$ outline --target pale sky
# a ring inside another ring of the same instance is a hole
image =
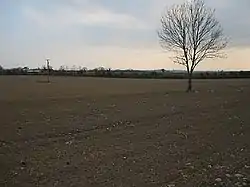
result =
[[[170,53],[164,51],[160,48],[156,31],[160,25],[160,17],[164,7],[177,3],[183,2],[183,0],[0,0],[0,65],[7,68],[19,66],[40,67],[44,64],[46,58],[50,58],[52,66],[57,68],[61,65],[72,67],[73,65],[91,68],[98,67],[112,68],[155,69],[163,68],[168,69],[181,69],[184,67],[172,63],[169,57]],[[228,58],[205,61],[198,66],[198,70],[250,70],[250,0],[206,0],[207,5],[216,9],[216,15],[221,24],[224,28],[226,36],[230,37],[230,42],[227,50]]]

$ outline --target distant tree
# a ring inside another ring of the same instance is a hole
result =
[[[50,66],[46,66],[44,64],[41,68],[41,70],[46,71],[49,69],[51,72],[53,69],[53,67],[49,65]],[[39,69],[39,68],[38,67],[38,69]]]
[[[44,65],[40,68],[45,71],[47,69],[45,65]]]
[[[77,69],[76,65],[73,65],[71,69],[74,71],[78,70]]]
[[[78,72],[79,74],[83,74],[87,72],[87,68],[85,67],[79,67],[79,71]]]
[[[95,75],[104,75],[106,70],[105,69],[104,67],[99,67],[94,69]]]
[[[174,62],[185,66],[187,71],[188,77],[188,86],[187,90],[188,92],[192,90],[192,80],[193,72],[198,64],[207,58],[215,58],[224,56],[221,51],[227,46],[227,41],[223,34],[223,30],[217,19],[215,17],[213,9],[206,7],[206,6],[203,0],[191,0],[179,5],[175,5],[171,8],[166,10],[162,16],[161,21],[161,27],[158,32],[159,39],[162,47],[167,50],[175,53]]]
[[[105,71],[107,71],[107,75],[111,77],[112,76],[113,76],[111,68],[109,68]]]
[[[95,75],[99,74],[98,73],[98,69],[96,68],[93,69]]]
[[[97,68],[99,72],[100,70],[101,72],[106,70],[105,69],[104,67],[99,67]]]
[[[28,72],[29,68],[28,67],[24,67],[23,66],[22,71],[27,72]]]
[[[78,70],[77,68],[79,74],[82,74],[83,72],[82,67],[80,66],[78,66]]]
[[[2,74],[4,70],[4,69],[0,64],[0,74]]]
[[[82,67],[82,71],[85,72],[87,72],[88,68],[87,70],[87,67]]]
[[[64,66],[60,66],[59,71],[64,72],[65,71],[65,67]]]
[[[151,74],[152,77],[156,77],[157,76],[157,72],[156,71],[152,71]]]

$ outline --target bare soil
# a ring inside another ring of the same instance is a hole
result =
[[[196,187],[219,186],[223,187],[240,186],[250,186],[250,80],[194,80],[194,87],[197,91],[193,93],[185,93],[186,80],[147,80],[53,77],[50,84],[42,82],[47,77],[1,76],[0,81],[0,186],[13,187],[56,187],[105,187],[110,186],[121,187]]]

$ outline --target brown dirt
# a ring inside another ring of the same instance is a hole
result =
[[[182,80],[144,80],[80,78],[53,77],[50,85],[41,81],[47,77],[27,77],[23,76],[7,77],[1,76],[0,81],[0,117],[1,121],[0,142],[0,186],[15,187],[25,187],[42,186],[46,187],[111,186],[165,187],[228,186],[250,186],[250,80],[196,80],[194,83],[197,93],[185,93],[186,81]]]

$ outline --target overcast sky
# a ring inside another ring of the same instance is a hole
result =
[[[57,68],[61,65],[72,67],[72,65],[92,68],[102,66],[108,68],[120,68],[153,69],[163,68],[170,69],[182,69],[182,67],[172,63],[169,57],[169,53],[165,52],[160,48],[156,32],[159,27],[159,22],[160,16],[165,6],[169,6],[175,3],[184,2],[181,0],[0,0],[0,65],[7,67],[21,66],[40,67],[44,64],[46,58],[50,58],[52,66]],[[226,35],[231,39],[230,44],[227,49],[228,55],[227,59],[218,59],[204,62],[197,68],[204,70],[215,70],[219,69],[232,70],[250,69],[250,0],[206,0],[207,5],[216,9],[216,15],[224,28]]]

